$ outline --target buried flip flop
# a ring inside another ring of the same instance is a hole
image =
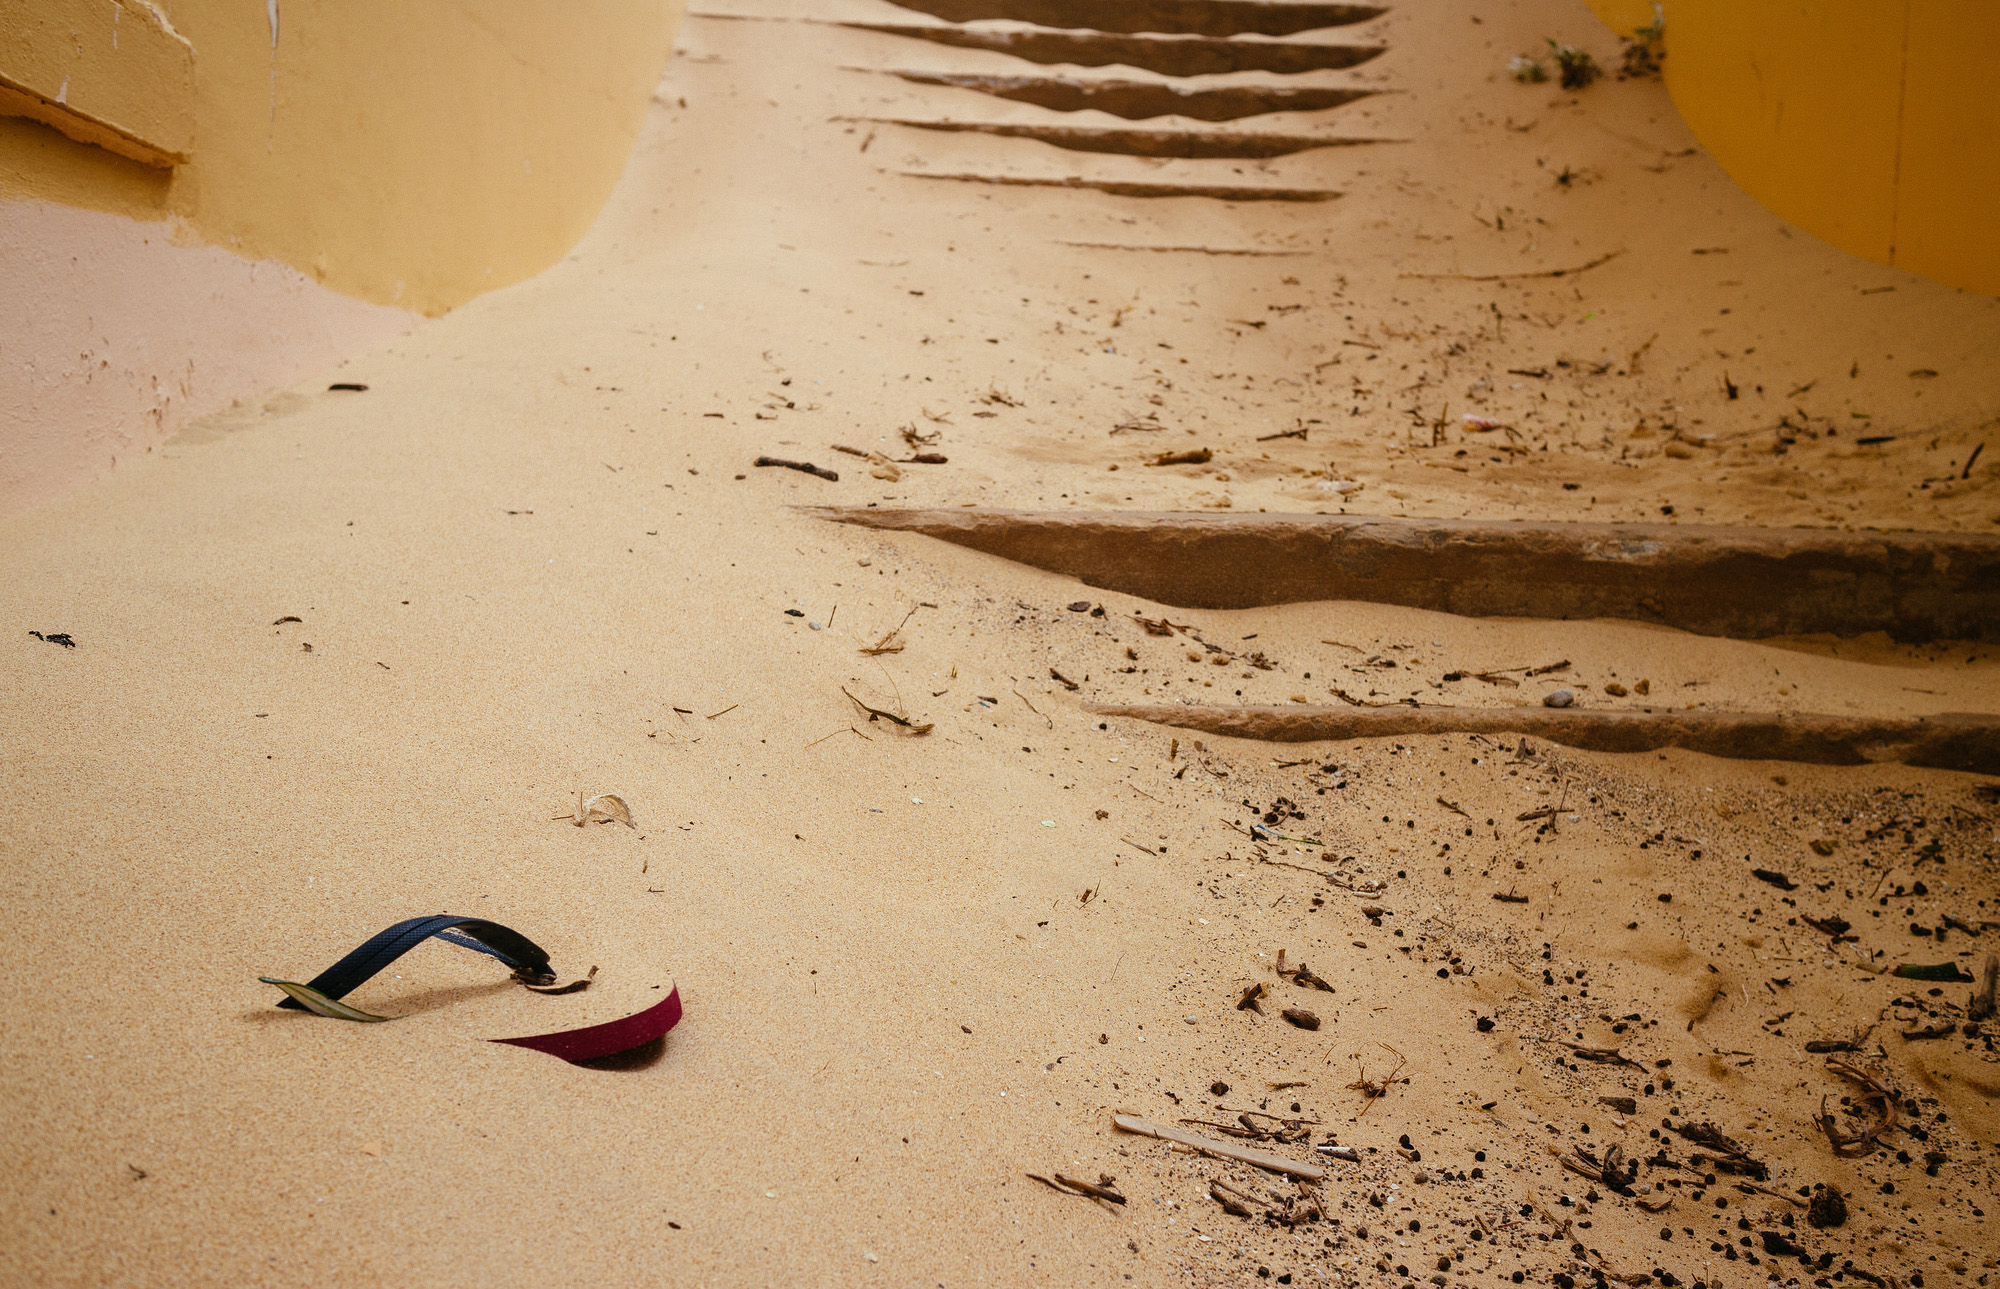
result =
[[[545,951],[521,934],[495,922],[445,914],[404,920],[377,934],[306,984],[265,976],[258,977],[288,994],[278,1007],[308,1010],[322,1016],[360,1022],[383,1022],[394,1018],[370,1013],[341,1002],[343,997],[422,942],[434,937],[492,956],[513,969],[515,978],[532,987],[550,986],[556,980]],[[622,1053],[662,1037],[680,1021],[683,1009],[675,986],[663,1001],[639,1013],[597,1025],[539,1035],[489,1041],[530,1048],[574,1063]]]

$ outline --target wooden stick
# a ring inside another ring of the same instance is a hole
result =
[[[1138,245],[1102,242],[1057,240],[1058,244],[1087,248],[1155,252],[1192,253],[1223,256],[1256,256],[1293,257],[1309,255],[1310,251],[1277,249],[1216,247],[1195,245]]]
[[[1122,1205],[1127,1203],[1127,1198],[1112,1188],[1071,1178],[1059,1172],[1052,1174],[1057,1182],[1111,1203]]]
[[[1783,1201],[1795,1207],[1808,1207],[1805,1203],[1794,1197],[1777,1190],[1751,1182],[1738,1180],[1735,1184],[1740,1191],[1761,1193]]]
[[[1622,249],[1598,257],[1586,263],[1571,267],[1531,272],[1472,275],[1453,273],[1400,273],[1399,278],[1418,279],[1444,279],[1481,282],[1521,279],[1558,278],[1583,272],[1607,262],[1623,253]]]
[[[839,476],[837,472],[806,462],[794,461],[765,455],[757,458],[754,464],[759,467],[782,467],[814,475],[829,481],[838,482]]]
[[[1213,1156],[1244,1163],[1284,1175],[1318,1181],[1328,1174],[1325,1168],[1315,1164],[1297,1162],[1266,1152],[1204,1137],[1129,1114],[1114,1114],[1114,1123],[1120,1130],[1180,1144]]]

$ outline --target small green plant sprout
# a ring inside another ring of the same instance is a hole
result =
[[[1508,64],[1508,72],[1518,81],[1524,83],[1538,83],[1548,80],[1548,72],[1542,60],[1524,55],[1513,57]]]
[[[1626,38],[1620,75],[1626,78],[1640,78],[1660,75],[1660,59],[1665,57],[1664,41],[1665,19],[1662,4],[1656,3],[1652,6],[1654,17],[1652,24],[1634,29],[1630,37]]]
[[[1550,56],[1558,67],[1560,87],[1570,90],[1579,90],[1588,86],[1601,74],[1601,70],[1588,52],[1574,46],[1559,44],[1550,38]]]

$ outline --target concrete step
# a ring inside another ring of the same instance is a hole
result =
[[[1300,87],[1269,85],[1232,85],[1191,88],[1162,82],[1039,76],[1010,76],[894,70],[887,73],[911,83],[963,89],[1064,112],[1093,109],[1126,119],[1147,119],[1171,114],[1203,121],[1225,121],[1279,112],[1328,110],[1369,96],[1377,91],[1348,87]]]
[[[1174,77],[1250,72],[1290,75],[1355,67],[1383,53],[1382,46],[1283,41],[1264,38],[1216,38],[1188,35],[1119,34],[1092,31],[1051,29],[1009,30],[978,29],[955,26],[850,22],[840,26],[957,47],[992,51],[1036,63],[1087,66],[1123,65]]]
[[[1268,159],[1320,148],[1356,146],[1397,140],[1226,130],[1187,130],[1073,126],[1058,124],[878,118],[854,118],[865,122],[941,132],[978,133],[998,137],[1030,139],[1069,151],[1175,159]]]
[[[1118,196],[1140,198],[1199,198],[1229,201],[1324,202],[1342,195],[1336,190],[1257,185],[1207,184],[1116,180],[1073,176],[1038,176],[900,171],[903,177],[1008,186],[1043,187],[1099,191]]]
[[[1058,28],[1087,28],[1105,32],[1187,34],[1223,37],[1251,33],[1276,36],[1367,21],[1387,11],[1380,6],[1310,2],[1306,0],[895,0],[898,6],[957,23],[985,20],[1012,20]]]
[[[1537,738],[1577,749],[1629,753],[1675,748],[1727,758],[1846,765],[1888,762],[1985,774],[2000,774],[2000,717],[1953,713],[1924,718],[1879,718],[1773,713],[1686,711],[1657,712],[1597,711],[1535,707],[1462,708],[1404,705],[1375,708],[1089,704],[1085,709],[1095,716],[1133,719],[1216,735],[1287,743],[1462,733]]]
[[[1473,616],[1630,619],[1710,635],[1750,639],[1822,633],[1844,636],[1880,631],[1898,640],[2000,640],[2000,537],[1973,534],[1306,515],[1006,511],[843,508],[815,512],[841,522],[916,532],[1173,606],[1230,609],[1309,601],[1360,600]]]

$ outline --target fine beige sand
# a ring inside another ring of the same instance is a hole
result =
[[[564,264],[308,382],[195,424],[153,456],[0,527],[0,870],[8,970],[0,994],[0,1279],[10,1284],[1496,1285],[1608,1274],[1688,1285],[1808,1284],[1849,1264],[1901,1287],[1987,1284],[1996,1262],[2000,1055],[1963,1025],[1971,988],[1881,975],[1899,963],[1978,965],[2000,942],[1993,785],[1948,771],[1589,753],[1464,736],[1321,744],[1245,742],[1087,714],[1084,703],[1453,700],[1443,674],[1570,664],[1463,700],[1532,703],[1560,685],[1597,706],[1614,683],[1669,707],[1894,716],[1997,709],[2000,672],[1990,645],[1706,639],[1633,623],[1475,620],[1359,603],[1190,611],[1113,594],[918,536],[828,524],[793,507],[870,504],[1615,519],[1995,532],[1999,404],[2000,304],[1846,257],[1761,211],[1693,145],[1656,81],[1605,81],[1577,95],[1508,80],[1505,59],[1556,36],[1616,60],[1616,45],[1574,0],[1409,5],[1343,36],[1386,43],[1382,58],[1301,80],[1390,91],[1286,127],[1397,140],[1256,162],[1143,161],[848,118],[1044,119],[1030,107],[853,68],[1023,73],[1003,56],[797,22],[690,19],[628,174],[591,236]],[[540,942],[587,993],[534,997],[476,954],[433,942],[352,996],[396,1022],[362,1026],[281,1010],[259,974],[305,979],[391,921],[439,910],[498,919]],[[1321,1220],[1289,1227],[1223,1212],[1211,1180],[1296,1212],[1291,1182],[1113,1129],[1121,1110],[1165,1124],[1298,1121],[1360,1162],[1281,1142],[1263,1148],[1326,1164]],[[483,1040],[605,1020],[648,1006],[677,981],[688,1011],[662,1049],[598,1070]],[[1338,188],[1326,203],[1232,203],[904,178],[902,171]],[[1813,1115],[1852,1135],[1876,1110],[1806,1042],[1846,1038],[1901,1103],[1883,1151],[1837,1158]],[[1769,1168],[1764,1192],[1698,1159],[1682,1125],[1711,1124]],[[1560,1166],[1556,1153],[1617,1147],[1643,1165],[1629,1199]],[[580,791],[624,795],[639,828],[562,823]],[[744,14],[911,21],[867,0]],[[1113,1181],[1124,1207],[1056,1193],[1028,1175]],[[1846,1195],[1847,1224],[1816,1230],[1800,1205],[1817,1185]],[[864,718],[841,690],[935,726],[919,737]],[[946,464],[872,465],[831,445],[907,458],[906,427]],[[750,464],[761,453],[837,468],[839,482]],[[1326,992],[1275,973],[1308,962]],[[901,622],[902,651],[863,655]],[[1205,465],[1143,464],[1202,447]]]

